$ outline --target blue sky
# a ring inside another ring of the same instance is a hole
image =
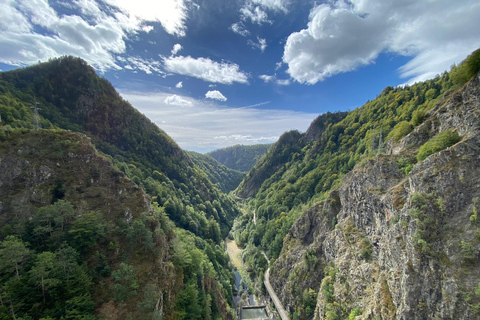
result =
[[[9,70],[63,55],[79,56],[94,66],[98,73],[111,81],[121,95],[175,139],[185,149],[203,152],[235,144],[269,143],[276,141],[282,132],[293,129],[305,131],[316,116],[327,111],[351,110],[374,98],[386,87],[412,83],[430,78],[462,60],[471,52],[480,47],[480,2],[472,0],[337,0],[321,1],[299,0],[68,0],[4,0],[0,12],[0,69]]]

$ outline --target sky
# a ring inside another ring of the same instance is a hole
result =
[[[283,132],[294,129],[304,132],[317,116],[328,111],[352,110],[375,98],[385,87],[410,84],[431,78],[465,59],[468,54],[480,47],[480,1],[472,0],[234,0],[1,0],[0,11],[0,70],[6,71],[65,55],[79,56],[94,67],[98,74],[109,80],[123,97],[165,131],[184,149],[203,152],[237,144],[274,143]]]

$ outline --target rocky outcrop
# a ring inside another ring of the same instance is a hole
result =
[[[271,280],[282,301],[291,312],[305,307],[305,298],[300,295],[310,288],[318,295],[313,319],[344,319],[351,315],[359,319],[477,319],[480,315],[480,270],[479,266],[480,224],[477,215],[480,184],[480,76],[477,76],[463,88],[446,96],[427,116],[426,120],[398,143],[389,142],[386,153],[360,162],[343,180],[342,186],[324,201],[313,206],[298,219],[286,237],[281,255],[274,265]],[[413,159],[420,146],[432,137],[447,130],[453,130],[463,138],[454,145],[431,155],[424,160],[413,165],[413,169],[406,175],[401,165],[402,161]]]

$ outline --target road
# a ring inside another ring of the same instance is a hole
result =
[[[270,296],[273,301],[277,311],[280,316],[281,320],[290,320],[290,319],[282,304],[271,285],[269,280],[270,272],[270,268],[268,268],[265,274],[264,283],[267,290]]]

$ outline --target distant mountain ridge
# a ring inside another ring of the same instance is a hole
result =
[[[222,192],[228,193],[236,189],[245,176],[245,173],[232,169],[220,163],[216,160],[210,156],[191,151],[186,152],[188,153],[194,163],[202,170],[206,173],[211,182],[219,188]]]
[[[216,160],[229,168],[243,172],[248,172],[255,164],[267,151],[273,144],[259,144],[257,145],[237,145],[212,151],[207,154]]]

